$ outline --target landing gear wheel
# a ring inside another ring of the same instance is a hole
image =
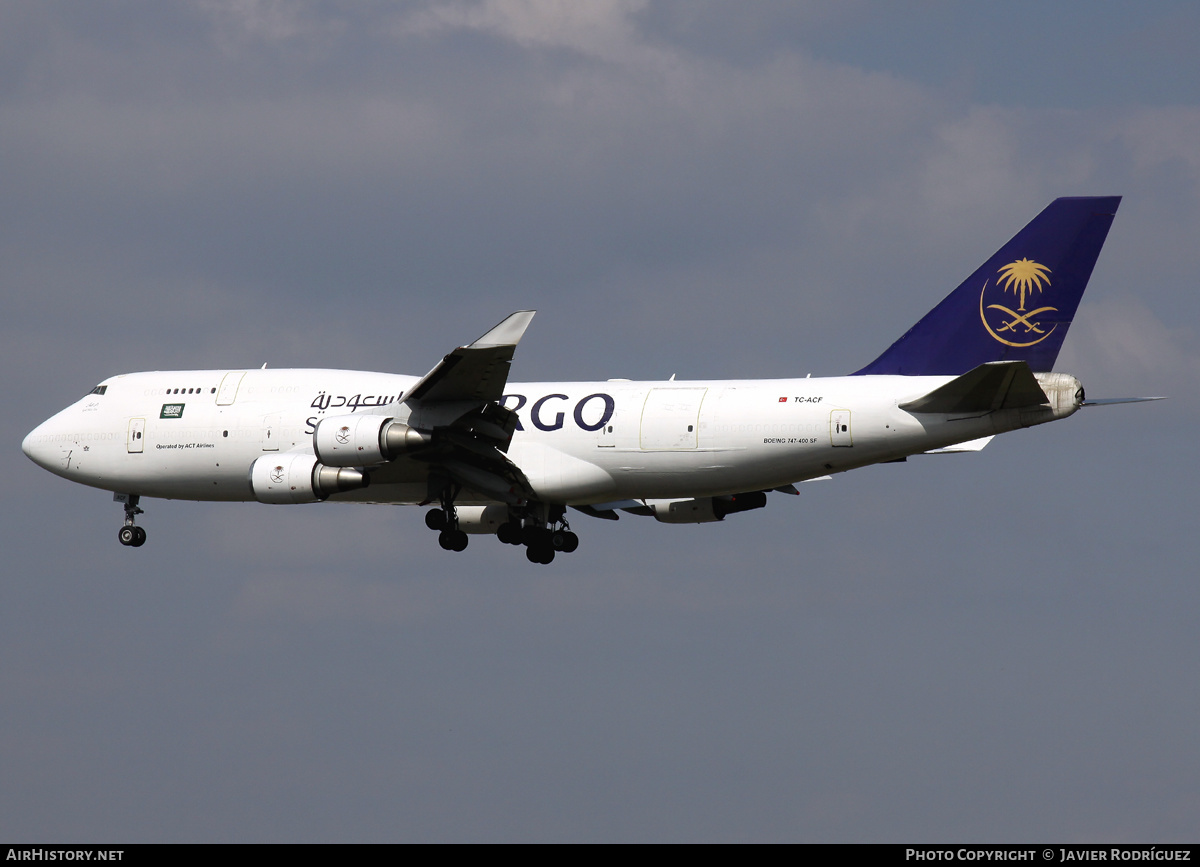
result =
[[[133,547],[140,547],[145,544],[147,537],[146,531],[141,527],[135,527],[133,529],[135,533],[135,539],[129,544]]]
[[[579,540],[577,535],[568,530],[556,530],[551,533],[549,539],[550,546],[553,550],[565,553],[570,553],[574,551],[578,548]]]
[[[124,526],[120,528],[118,535],[119,542],[124,546],[136,546],[138,538],[137,528],[132,526]]]
[[[533,563],[547,565],[553,561],[555,554],[554,550],[548,547],[534,546],[527,548],[526,555],[528,560]]]
[[[440,509],[430,509],[425,516],[425,522],[428,528],[435,531],[443,531],[447,529],[447,524],[445,512]]]
[[[511,522],[507,522],[499,526],[497,533],[497,537],[503,543],[513,545],[518,545],[522,543],[522,530],[520,526]]]
[[[469,540],[466,533],[460,530],[444,529],[439,534],[439,543],[442,549],[460,552],[466,549]]]

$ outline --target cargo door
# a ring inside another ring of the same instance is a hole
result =
[[[696,449],[698,441],[698,424],[700,408],[708,389],[704,387],[694,388],[657,388],[649,390],[642,412],[640,444],[643,450],[673,450]]]

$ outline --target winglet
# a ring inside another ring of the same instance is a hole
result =
[[[517,345],[537,312],[533,310],[522,310],[513,313],[471,344],[466,348],[477,349],[498,346],[513,346]]]

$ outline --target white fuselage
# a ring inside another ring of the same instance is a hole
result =
[[[1071,386],[1047,388],[1050,406],[956,416],[909,413],[897,405],[943,385],[953,377],[853,376],[847,377],[768,380],[638,382],[508,383],[502,405],[517,412],[521,423],[506,454],[525,474],[541,501],[564,504],[593,504],[628,499],[701,497],[768,489],[1065,417],[1079,406]],[[250,466],[266,453],[313,452],[313,429],[326,416],[365,413],[390,416],[419,428],[422,414],[396,401],[418,377],[372,372],[292,369],[284,370],[147,372],[116,376],[104,381],[103,394],[91,393],[41,424],[26,437],[22,449],[39,465],[67,479],[106,490],[161,498],[235,501],[256,499],[249,483]],[[332,500],[413,504],[427,499],[427,464],[403,457],[372,470],[369,488],[333,495]],[[461,503],[492,503],[487,496],[463,491]]]

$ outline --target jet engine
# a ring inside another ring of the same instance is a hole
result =
[[[293,504],[319,502],[333,494],[368,487],[369,477],[363,470],[341,467],[331,467],[318,462],[314,455],[298,454],[264,454],[251,465],[250,484],[255,497],[259,502],[275,504]]]
[[[765,507],[767,500],[766,494],[760,491],[694,499],[670,500],[645,500],[646,504],[650,509],[657,520],[664,523],[699,523],[721,521],[729,514]]]
[[[318,423],[313,435],[314,447],[318,460],[330,467],[348,467],[376,465],[392,460],[401,454],[431,443],[430,435],[388,417],[368,415],[344,415],[325,418]]]

